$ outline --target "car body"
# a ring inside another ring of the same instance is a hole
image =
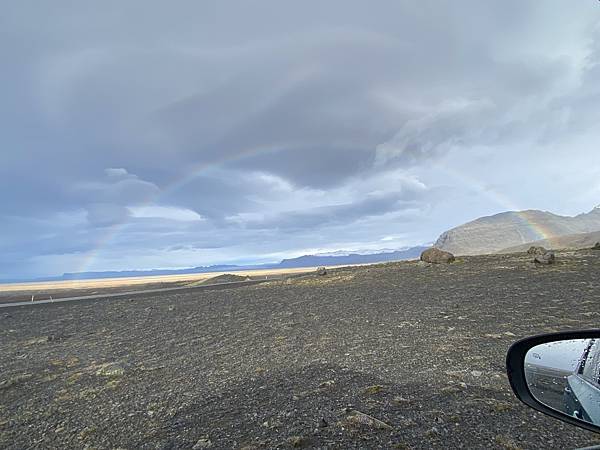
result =
[[[598,400],[600,397],[600,339],[590,339],[573,374],[567,377],[567,385],[564,389],[565,412],[570,415],[579,419],[596,424],[600,424],[600,403]]]

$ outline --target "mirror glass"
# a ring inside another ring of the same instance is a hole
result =
[[[595,424],[600,426],[600,339],[576,339],[551,342],[532,347],[526,354],[524,365],[527,384],[532,395],[540,402],[558,411],[581,420]]]

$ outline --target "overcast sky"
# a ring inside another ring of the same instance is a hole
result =
[[[265,262],[302,254],[337,250],[392,249],[434,241],[444,230],[477,217],[512,209],[541,209],[563,214],[586,212],[600,202],[600,4],[597,0],[565,1],[308,1],[70,2],[5,1],[0,8],[0,279],[42,276],[85,270],[164,268],[232,262]]]

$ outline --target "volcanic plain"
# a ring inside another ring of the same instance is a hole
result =
[[[598,327],[600,312],[600,251],[584,250],[558,253],[555,265],[535,266],[526,253],[458,258],[453,264],[429,265],[415,261],[333,269],[323,276],[311,274],[218,290],[203,289],[14,307],[0,309],[0,448],[174,449],[359,448],[473,448],[522,449],[574,448],[600,443],[598,436],[543,415],[521,404],[511,393],[505,372],[505,354],[511,343],[523,336],[552,331]]]

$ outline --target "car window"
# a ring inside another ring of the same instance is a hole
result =
[[[597,386],[599,386],[599,376],[600,354],[600,340],[596,340],[591,346],[584,365],[582,374],[583,378]]]

